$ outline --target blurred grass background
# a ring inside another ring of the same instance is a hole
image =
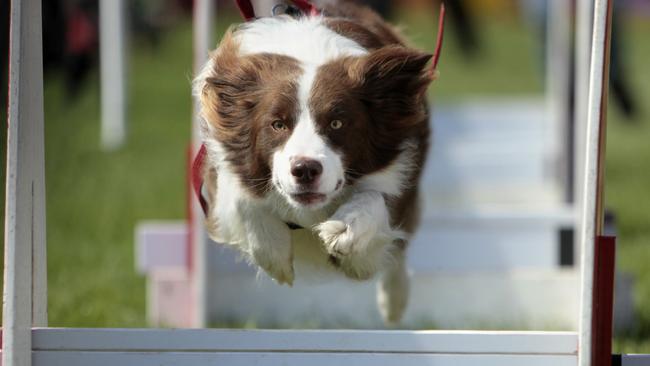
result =
[[[145,327],[145,280],[134,271],[134,224],[143,219],[179,219],[185,216],[185,189],[186,149],[190,133],[190,92],[192,45],[191,20],[186,19],[167,31],[156,48],[133,39],[130,48],[128,142],[117,152],[104,152],[99,149],[99,101],[98,74],[94,72],[79,98],[73,101],[64,98],[62,76],[53,73],[45,81],[46,164],[49,316],[51,326],[82,327]],[[650,166],[650,121],[647,104],[650,96],[650,41],[650,23],[647,18],[626,17],[622,25],[627,64],[642,111],[635,120],[626,120],[616,108],[610,105],[606,175],[606,204],[618,215],[618,269],[635,274],[635,299],[637,324],[631,332],[617,336],[614,347],[617,352],[650,352]],[[453,33],[447,35],[440,66],[441,76],[430,90],[435,103],[443,103],[478,96],[535,95],[543,92],[542,64],[535,30],[521,18],[509,14],[496,16],[479,16],[483,45],[477,58],[469,60],[462,57]],[[433,50],[436,21],[432,12],[419,10],[414,12],[400,12],[398,20],[411,40],[424,49]],[[219,33],[232,21],[239,21],[235,13],[221,13],[218,23]],[[5,107],[0,109],[1,120],[6,120]],[[6,130],[0,131],[3,145]]]

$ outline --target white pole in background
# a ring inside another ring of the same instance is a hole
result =
[[[43,80],[41,14],[41,0],[12,0],[10,18],[9,100],[8,111],[7,161],[6,182],[4,290],[2,336],[2,366],[31,366],[31,326],[47,326],[46,297],[45,194],[44,169]]]
[[[585,161],[582,215],[581,254],[581,282],[579,332],[579,366],[592,366],[592,343],[594,328],[592,330],[594,281],[594,259],[596,238],[602,234],[603,218],[603,190],[607,103],[609,64],[609,46],[611,23],[612,0],[595,0],[589,79],[588,107],[585,149]]]
[[[126,50],[125,43],[125,33],[126,11],[124,0],[100,0],[99,4],[100,42],[101,115],[101,145],[104,150],[114,150],[122,146],[125,140],[126,132],[126,115],[125,54]]]
[[[575,92],[574,113],[575,128],[574,163],[574,192],[576,212],[576,223],[575,227],[579,228],[582,223],[581,210],[583,205],[585,161],[588,101],[589,85],[589,75],[591,43],[593,12],[593,0],[576,0],[576,7],[575,36],[575,72],[574,76],[575,84],[574,88]],[[575,230],[575,243],[581,243],[581,230]],[[580,258],[579,245],[575,245],[575,258]]]
[[[571,42],[571,1],[563,0],[548,0],[547,5],[546,32],[547,36],[546,53],[546,73],[547,125],[549,129],[548,133],[551,152],[550,156],[553,160],[548,163],[551,170],[551,176],[558,177],[557,183],[561,190],[563,202],[567,203],[569,196],[571,179],[568,165],[573,151],[569,151],[569,122],[570,114],[569,110],[570,92]]]
[[[193,264],[192,282],[193,304],[193,327],[203,327],[207,326],[208,316],[207,278],[208,268],[207,235],[204,229],[203,219],[204,214],[198,200],[193,197],[191,199],[193,240],[192,246]],[[213,45],[213,35],[214,0],[196,0],[194,3],[193,24],[194,58],[194,74],[197,75],[208,59],[208,54]],[[195,156],[201,145],[199,106],[195,97],[192,115],[192,156]]]

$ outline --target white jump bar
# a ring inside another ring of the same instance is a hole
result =
[[[33,332],[33,350],[38,351],[64,351],[69,350],[95,352],[112,350],[150,352],[333,352],[360,353],[430,353],[453,354],[544,354],[577,355],[577,332],[461,331],[414,331],[304,330],[248,330],[226,329],[91,329],[69,328],[35,328]]]

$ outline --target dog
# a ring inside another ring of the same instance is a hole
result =
[[[416,229],[419,217],[418,184],[427,153],[430,133],[426,90],[435,77],[428,65],[433,55],[409,47],[400,34],[371,9],[347,1],[324,4],[320,15],[282,15],[257,19],[229,29],[193,83],[194,93],[200,102],[201,132],[207,155],[202,173],[207,198],[206,223],[210,237],[217,242],[233,245],[251,262],[280,284],[292,285],[301,268],[318,268],[337,273],[354,280],[366,280],[379,276],[377,296],[380,313],[387,323],[398,323],[406,308],[409,286],[405,255],[409,239]]]

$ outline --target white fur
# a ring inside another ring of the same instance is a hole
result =
[[[221,165],[218,169],[217,182],[218,190],[217,188],[215,200],[217,204],[211,206],[210,216],[219,218],[218,226],[219,224],[218,236],[211,238],[216,241],[235,245],[246,246],[245,228],[243,222],[243,218],[240,214],[239,201],[246,197],[245,189],[241,185],[239,178],[228,169]]]
[[[293,253],[290,229],[287,227],[286,223],[279,218],[258,205],[252,205],[247,202],[241,202],[239,211],[244,217],[244,227],[246,234],[248,252],[253,260],[281,285],[285,283],[291,286],[294,280],[293,259]]]
[[[294,57],[306,65],[316,66],[343,56],[359,56],[368,52],[356,42],[348,38],[341,36],[324,25],[322,17],[305,17],[298,20],[288,17],[274,17],[264,18],[242,25],[236,32],[235,37],[240,43],[242,54],[267,53],[274,53]]]

